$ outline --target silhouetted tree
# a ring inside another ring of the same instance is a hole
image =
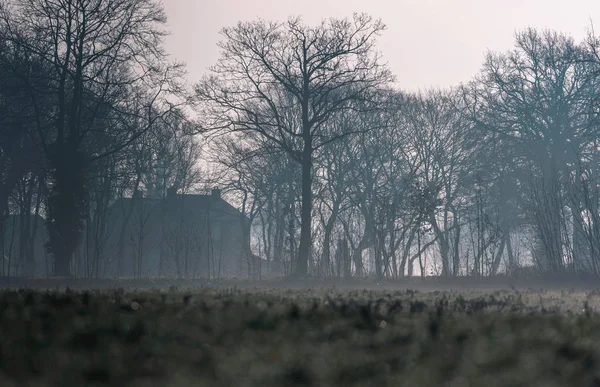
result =
[[[563,270],[576,259],[583,221],[579,207],[568,201],[566,194],[582,179],[577,170],[578,157],[597,135],[598,121],[597,109],[598,77],[600,68],[592,50],[587,44],[576,44],[572,39],[554,32],[540,32],[530,29],[516,35],[517,48],[507,54],[488,54],[483,72],[476,83],[472,87],[470,104],[472,117],[479,128],[498,134],[498,139],[511,145],[515,156],[513,169],[517,172],[525,211],[534,233],[534,255],[542,269],[555,272]]]
[[[72,257],[81,240],[87,205],[87,176],[91,163],[126,147],[151,128],[153,124],[169,106],[158,111],[155,106],[164,101],[164,94],[177,85],[172,81],[175,75],[173,67],[166,65],[162,44],[164,33],[159,27],[166,21],[161,4],[152,0],[117,0],[113,1],[91,0],[25,0],[10,2],[2,8],[2,22],[15,45],[22,45],[27,51],[36,56],[51,69],[52,86],[50,90],[53,100],[49,115],[46,119],[50,126],[39,123],[37,128],[42,147],[50,165],[49,193],[47,203],[48,248],[54,258],[54,271],[56,275],[69,276]],[[97,145],[97,132],[109,133],[112,140],[109,148]]]
[[[49,99],[42,95],[35,95],[30,92],[32,83],[42,88],[46,85],[49,72],[47,67],[20,45],[15,43],[10,37],[9,32],[4,25],[0,24],[0,257],[2,270],[0,275],[5,274],[4,261],[5,252],[4,248],[5,222],[9,214],[9,202],[19,183],[26,179],[32,184],[22,184],[20,194],[20,208],[27,211],[28,216],[33,210],[34,204],[39,196],[36,182],[44,179],[43,161],[40,154],[39,138],[34,128],[36,120],[44,122],[44,118],[40,117],[48,108],[36,109],[34,103],[37,98],[48,103]],[[27,243],[27,237],[20,240],[20,254],[27,252],[28,261],[24,273],[29,274],[33,270],[31,258],[32,252],[30,248],[32,244]],[[23,223],[20,229],[28,235],[31,233],[30,228],[24,229]]]
[[[375,38],[384,28],[383,24],[366,15],[356,15],[350,20],[329,19],[314,27],[305,26],[297,17],[285,23],[249,22],[222,30],[225,40],[219,45],[224,54],[212,69],[212,75],[202,80],[195,89],[201,105],[201,114],[207,118],[203,129],[258,133],[268,139],[272,145],[283,149],[302,166],[301,236],[296,271],[297,276],[307,274],[312,242],[311,235],[313,202],[312,173],[314,151],[353,132],[344,127],[337,132],[326,132],[324,124],[335,114],[347,109],[357,108],[357,102],[370,100],[379,88],[388,84],[392,77],[374,49]],[[362,103],[361,108],[373,108],[373,106]]]

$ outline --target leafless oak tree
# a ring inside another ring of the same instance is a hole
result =
[[[388,84],[393,78],[374,48],[375,39],[384,29],[382,22],[363,14],[357,14],[350,20],[328,19],[313,27],[304,24],[298,17],[283,23],[272,23],[261,21],[243,23],[221,30],[225,40],[218,45],[222,50],[221,58],[212,69],[212,75],[203,79],[196,88],[202,115],[208,118],[203,124],[204,130],[214,130],[258,133],[268,139],[271,144],[288,152],[302,167],[302,197],[300,246],[296,268],[296,275],[307,274],[311,248],[312,192],[311,175],[315,150],[353,132],[343,129],[339,132],[326,132],[323,124],[337,113],[346,109],[357,108],[357,102],[363,102],[360,108],[366,107],[365,101],[371,100],[377,89]]]

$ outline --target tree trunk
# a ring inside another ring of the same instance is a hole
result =
[[[311,176],[312,168],[312,144],[310,140],[305,140],[302,163],[301,213],[301,230],[299,252],[297,259],[296,270],[295,274],[298,276],[303,276],[308,274],[308,264],[310,257],[312,245],[311,229],[312,217],[312,180]]]
[[[433,214],[430,214],[430,223],[432,226],[438,243],[442,265],[442,276],[446,278],[449,274],[449,252],[450,248],[448,238],[448,231],[446,227],[444,230],[441,230]]]
[[[362,256],[362,252],[368,247],[370,240],[368,232],[365,226],[365,233],[361,239],[356,249],[353,254],[353,259],[355,266],[355,276],[360,277],[364,275],[364,269]]]
[[[413,262],[408,260],[414,238],[419,231],[420,225],[416,224],[409,232],[408,240],[405,245],[403,251],[400,265],[399,274],[402,278],[405,276],[405,272],[407,261],[408,261],[409,267],[408,276],[411,277],[413,272]]]
[[[339,211],[340,203],[336,200],[333,205],[332,213],[327,222],[325,226],[324,232],[323,245],[322,268],[322,275],[328,276],[332,274],[331,271],[331,245],[331,237],[334,225],[337,219]]]
[[[455,234],[453,260],[453,276],[458,276],[460,272],[460,238],[461,228],[459,224],[457,219],[455,219],[455,224],[454,222],[455,230]]]
[[[271,257],[274,262],[278,262],[274,266],[280,267],[282,258],[284,254],[285,236],[285,212],[282,208],[281,200],[277,194],[274,206],[275,210],[275,228],[273,248],[273,257],[270,256],[270,249],[268,249],[265,241],[265,249],[267,252],[266,256],[269,260]],[[284,208],[290,208],[289,203],[286,203]],[[273,204],[272,202],[268,204],[271,206]],[[265,233],[263,230],[263,237]]]
[[[321,275],[326,276],[330,276],[330,268],[331,240],[332,228],[328,227],[328,223],[325,228],[324,232],[323,243],[322,265],[322,271]]]
[[[376,232],[374,232],[374,255],[376,274],[378,278],[382,278],[383,276],[383,256],[382,252],[380,239],[379,234],[378,236]]]
[[[128,208],[122,208],[124,212],[123,222],[121,225],[117,247],[117,276],[124,276],[125,268],[125,240],[129,226],[130,221],[132,216],[133,216],[134,208],[137,204],[134,198],[132,198],[129,203]],[[134,193],[138,191],[141,180],[141,176],[138,172],[134,185],[133,190]],[[162,214],[164,221],[164,210]],[[160,204],[163,206],[165,204]]]
[[[338,247],[340,259],[343,264],[344,272],[344,277],[351,277],[351,262],[349,254],[349,248],[347,239],[343,238],[344,239],[339,239]]]
[[[3,184],[0,185],[0,252],[1,256],[0,256],[2,271],[0,276],[10,276],[10,266],[6,267],[7,262],[5,261],[6,253],[5,239],[6,229],[6,221],[9,215],[9,198],[20,177],[22,176],[22,171],[18,168],[11,168],[6,172],[6,176],[3,180]],[[9,249],[9,256],[11,253]]]
[[[506,244],[507,240],[508,237],[509,239],[509,234],[510,233],[506,232],[501,241],[501,243],[498,251],[497,252],[493,262],[492,270],[491,275],[496,275],[499,268]]]
[[[517,269],[511,241],[510,232],[507,236],[506,242],[506,246],[508,255],[508,270],[507,270],[510,275],[513,275]]]
[[[0,202],[0,256],[2,271],[0,274],[0,276],[8,276],[8,271],[5,265],[6,265],[5,259],[6,255],[5,248],[6,226],[6,221],[8,217],[8,200],[4,201],[3,198]]]
[[[57,145],[56,152],[51,159],[54,168],[53,179],[53,184],[48,200],[48,209],[49,215],[47,222],[49,237],[48,247],[54,258],[55,265],[54,275],[59,276],[70,276],[70,265],[74,253],[80,243],[85,215],[85,162],[81,154],[76,148]]]
[[[29,176],[27,183],[25,183],[20,194],[21,198],[19,218],[19,265],[22,265],[22,274],[28,277],[32,276],[33,264],[28,259],[28,246],[30,245],[31,209],[34,182],[33,177]]]

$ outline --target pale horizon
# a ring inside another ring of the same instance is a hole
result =
[[[592,23],[600,21],[600,2],[588,0],[578,0],[567,2],[555,0],[546,1],[538,0],[523,1],[513,0],[484,2],[471,0],[443,1],[437,0],[412,0],[395,3],[390,1],[374,0],[367,2],[355,0],[306,0],[302,2],[286,0],[162,0],[169,20],[167,28],[172,34],[166,38],[166,48],[172,57],[187,64],[188,80],[193,83],[199,80],[219,58],[217,43],[220,39],[219,31],[224,27],[234,25],[240,21],[249,21],[261,18],[265,20],[282,21],[292,16],[301,16],[306,23],[315,24],[328,17],[348,17],[356,12],[369,14],[376,18],[381,18],[387,27],[377,42],[378,49],[396,77],[396,85],[403,90],[414,91],[421,89],[451,87],[470,80],[478,73],[487,51],[506,51],[513,48],[515,33],[530,27],[555,30],[571,36],[578,41],[584,38]]]

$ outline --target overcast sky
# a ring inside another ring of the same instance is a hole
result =
[[[354,12],[365,12],[382,19],[388,27],[376,44],[397,78],[398,85],[405,90],[416,90],[422,88],[451,86],[467,81],[478,72],[486,51],[505,51],[513,47],[515,31],[530,27],[547,28],[564,32],[579,40],[583,39],[592,19],[596,26],[596,31],[600,33],[600,0],[595,0],[162,0],[167,12],[171,34],[167,40],[167,50],[177,59],[186,62],[190,81],[196,81],[207,72],[207,68],[215,63],[219,54],[216,44],[220,39],[219,30],[225,26],[231,26],[242,20],[246,21],[258,19],[284,21],[290,16],[302,16],[306,23],[318,23],[321,19],[329,17],[349,17]]]

